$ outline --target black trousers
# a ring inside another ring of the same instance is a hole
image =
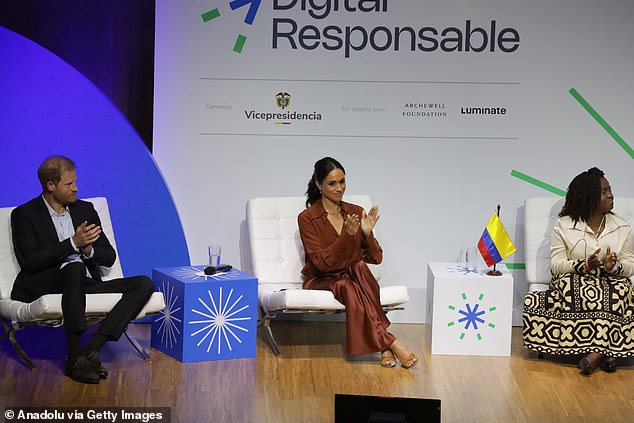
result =
[[[36,298],[48,294],[62,294],[62,308],[65,332],[73,334],[80,334],[86,330],[85,312],[86,306],[86,294],[99,293],[123,293],[122,297],[104,319],[98,332],[112,340],[118,340],[130,321],[136,317],[154,292],[154,284],[148,276],[137,276],[104,281],[99,281],[86,276],[86,266],[81,262],[72,262],[57,271],[42,285],[29,287],[29,294]]]

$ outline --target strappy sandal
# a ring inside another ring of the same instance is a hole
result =
[[[382,351],[382,355],[380,363],[382,367],[388,368],[392,368],[396,366],[396,358],[392,352],[390,351],[391,355],[386,355],[384,356]]]
[[[402,367],[406,369],[413,367],[417,364],[419,360],[417,356],[413,353],[410,353],[406,360],[402,361],[401,362]]]

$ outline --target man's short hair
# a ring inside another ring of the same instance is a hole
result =
[[[38,177],[44,191],[47,192],[47,182],[51,181],[56,185],[61,180],[61,176],[64,171],[70,171],[75,170],[75,163],[68,158],[60,155],[49,156],[38,168]]]

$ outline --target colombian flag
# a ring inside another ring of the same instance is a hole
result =
[[[517,251],[506,231],[497,213],[494,213],[484,230],[482,235],[478,243],[478,248],[487,266],[492,266]]]

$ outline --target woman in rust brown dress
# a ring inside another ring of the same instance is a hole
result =
[[[381,366],[394,368],[397,358],[406,369],[418,364],[418,357],[405,348],[387,329],[390,323],[381,307],[379,286],[366,263],[380,263],[382,259],[382,250],[372,232],[379,216],[377,207],[373,207],[367,214],[361,207],[342,201],[346,186],[344,167],[336,160],[327,156],[315,163],[314,172],[308,184],[306,208],[298,217],[299,229],[306,255],[306,263],[302,271],[304,278],[303,289],[331,290],[338,301],[346,306],[347,352],[351,354],[366,354],[381,351]]]

